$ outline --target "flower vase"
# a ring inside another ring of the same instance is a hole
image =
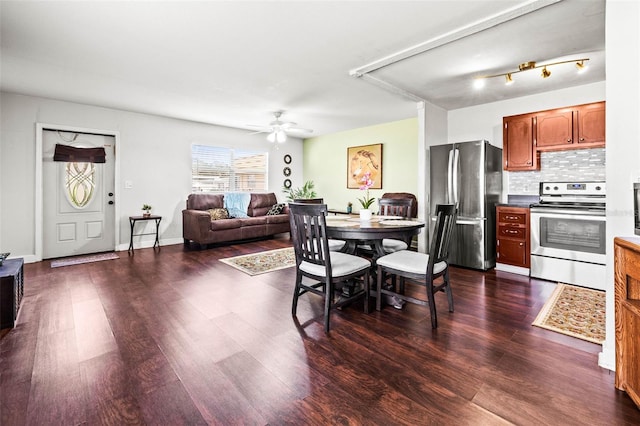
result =
[[[368,209],[361,209],[359,212],[361,222],[362,221],[370,221],[372,217],[372,211]]]

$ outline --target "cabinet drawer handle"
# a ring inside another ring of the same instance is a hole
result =
[[[512,216],[509,215],[505,216],[505,218],[511,220],[515,220],[519,219],[519,216]]]
[[[582,137],[578,140],[582,141],[586,140]]]

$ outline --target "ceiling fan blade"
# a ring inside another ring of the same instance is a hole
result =
[[[285,130],[287,131],[305,133],[313,133],[313,130],[311,129],[296,127],[290,127]]]
[[[249,133],[249,135],[252,135],[265,133],[269,133],[272,131],[270,130],[259,130]]]

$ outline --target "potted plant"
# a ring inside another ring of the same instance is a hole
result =
[[[353,206],[352,202],[348,202],[347,207],[346,213],[351,214],[352,212],[352,206]]]
[[[314,189],[314,185],[313,181],[309,180],[302,187],[294,188],[289,188],[283,187],[283,191],[287,196],[287,201],[292,202],[304,202],[308,203],[313,202],[322,203],[324,199],[320,198],[316,198],[316,193]]]
[[[147,204],[143,204],[142,209],[144,213],[143,214],[144,217],[148,217],[150,216],[150,212],[152,208],[152,206]]]
[[[371,178],[369,172],[366,172],[361,180],[362,184],[360,187],[360,190],[366,191],[365,196],[358,199],[362,206],[362,208],[359,213],[360,213],[360,220],[370,220],[372,216],[372,211],[369,209],[375,200],[375,198],[369,196],[369,189],[373,186],[374,182]]]

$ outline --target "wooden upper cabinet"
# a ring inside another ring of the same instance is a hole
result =
[[[537,159],[534,147],[535,130],[534,123],[535,116],[531,114],[503,117],[503,168],[506,170],[535,170],[538,168]]]
[[[568,145],[574,142],[573,134],[574,120],[574,111],[570,109],[563,109],[559,110],[555,110],[538,113],[536,118],[537,122],[537,134],[536,149],[543,150],[546,148],[557,148],[566,149]]]
[[[605,139],[606,107],[604,102],[600,102],[507,117],[503,117],[503,169],[511,171],[538,170],[539,166],[539,153],[545,151],[553,151],[605,147]]]
[[[580,145],[590,145],[605,147],[606,116],[605,109],[605,102],[583,105],[577,107],[576,112],[577,143]]]

